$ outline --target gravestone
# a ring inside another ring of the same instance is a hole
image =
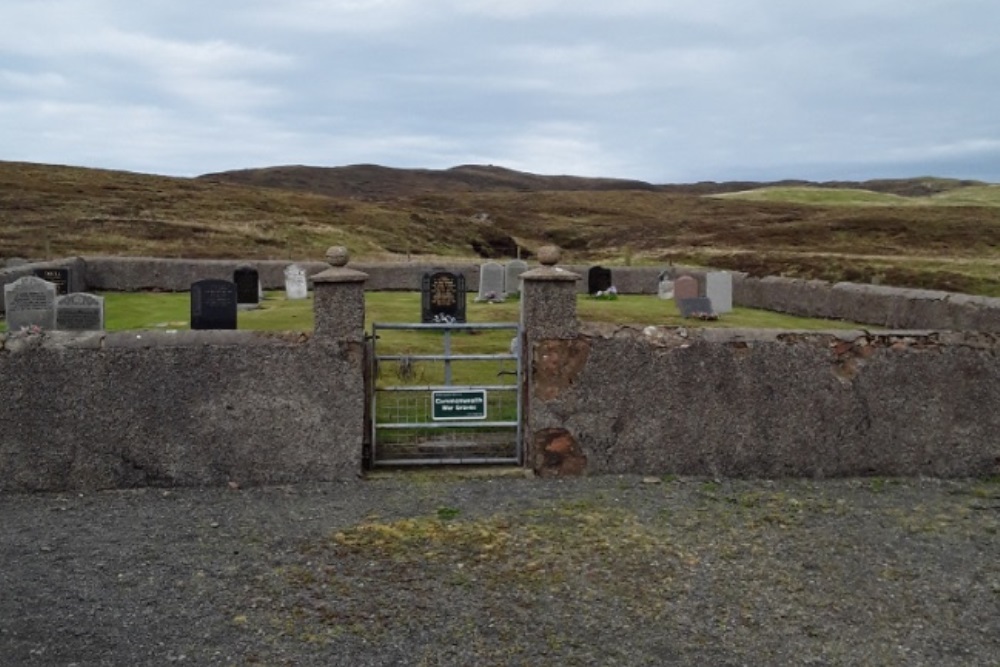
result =
[[[423,274],[421,288],[422,303],[421,318],[422,323],[445,322],[453,322],[464,323],[466,319],[466,300],[465,277],[462,273],[455,273],[443,270]]]
[[[687,318],[697,316],[715,316],[712,305],[711,300],[705,297],[694,297],[690,298],[677,299],[678,308],[682,317]]]
[[[18,331],[23,327],[37,326],[44,330],[51,330],[55,328],[55,301],[57,289],[54,284],[37,277],[26,276],[4,286],[7,330],[12,333]]]
[[[57,292],[57,296],[65,295],[70,292],[69,283],[70,285],[70,269],[66,268],[40,268],[33,271],[34,275],[55,285]]]
[[[64,331],[100,331],[104,329],[104,297],[83,293],[72,293],[55,299],[55,328]]]
[[[299,300],[308,298],[308,286],[305,269],[296,264],[288,265],[284,270],[285,282],[286,299],[291,300]]]
[[[697,298],[699,296],[698,282],[694,277],[686,275],[677,277],[674,281],[674,298],[678,303],[683,299]]]
[[[190,292],[191,320],[191,330],[228,329],[237,329],[237,286],[232,282],[214,279],[207,279],[192,283]]]
[[[238,308],[246,310],[257,308],[259,304],[259,274],[257,270],[249,266],[240,266],[234,272],[233,282],[236,286],[237,302]]]
[[[592,266],[588,272],[588,293],[592,295],[598,292],[604,292],[612,286],[612,280],[611,269],[599,266]]]
[[[659,277],[657,294],[659,299],[666,300],[674,299],[675,284],[667,272],[662,272]]]
[[[487,262],[481,266],[480,271],[478,301],[499,300],[503,298],[504,292],[504,285],[505,275],[504,268],[501,264],[494,262]]]
[[[705,280],[705,296],[710,299],[716,314],[722,314],[732,312],[733,306],[733,287],[732,274],[726,271],[714,271],[706,273]]]
[[[505,267],[504,292],[507,294],[521,293],[520,275],[528,269],[528,263],[522,260],[518,259],[508,262]]]

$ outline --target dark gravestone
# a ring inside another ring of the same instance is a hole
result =
[[[55,299],[55,321],[57,330],[72,331],[99,331],[104,329],[104,297],[83,293],[72,293]]]
[[[237,302],[238,306],[247,309],[256,308],[259,304],[259,274],[257,270],[249,266],[240,266],[234,272],[233,282],[236,286]]]
[[[612,285],[612,277],[610,269],[599,266],[592,266],[588,272],[588,293],[592,295],[598,292],[603,292],[609,289]]]
[[[56,286],[56,295],[61,296],[69,293],[70,271],[68,268],[42,268],[40,269],[35,269],[33,273],[37,277],[52,283]]]
[[[714,315],[711,300],[704,297],[693,297],[691,298],[685,298],[677,299],[677,305],[682,317],[686,318],[695,317],[710,317]]]
[[[191,330],[228,329],[237,329],[237,289],[235,284],[224,280],[209,279],[196,282],[191,285]]]
[[[442,322],[455,322],[462,323],[466,322],[466,297],[465,276],[460,273],[454,273],[442,270],[423,275],[421,288],[422,300],[421,321],[425,323]]]

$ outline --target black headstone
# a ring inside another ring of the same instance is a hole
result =
[[[588,293],[592,295],[598,292],[603,292],[609,289],[612,285],[611,269],[598,266],[592,266],[588,272]]]
[[[240,266],[234,272],[233,282],[236,284],[237,303],[241,305],[255,305],[259,304],[259,274],[257,270],[249,266]]]
[[[682,317],[687,318],[697,316],[710,316],[714,315],[711,300],[705,297],[696,297],[694,298],[682,298],[676,301],[678,308]]]
[[[209,279],[196,282],[191,285],[191,330],[226,329],[237,329],[237,289],[235,284],[224,280]]]
[[[52,283],[56,286],[56,295],[61,296],[69,293],[70,269],[66,268],[42,268],[34,270],[33,274],[37,277]]]
[[[455,273],[442,270],[424,274],[422,281],[422,304],[421,319],[422,323],[445,322],[466,323],[466,295],[465,276],[460,273]]]

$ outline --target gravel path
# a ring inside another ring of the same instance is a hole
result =
[[[733,481],[599,477],[559,481],[410,473],[354,483],[246,489],[153,489],[96,493],[0,496],[0,664],[11,665],[921,665],[1000,665],[1000,480],[948,481],[929,480]]]

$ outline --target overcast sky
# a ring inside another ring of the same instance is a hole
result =
[[[490,164],[537,173],[635,178],[657,183],[795,178],[818,180],[937,175],[1000,182],[1000,6],[997,0],[166,0],[4,0],[0,12],[0,158],[186,176],[224,170],[292,164],[327,166],[369,163],[398,167],[445,168],[462,164]]]

